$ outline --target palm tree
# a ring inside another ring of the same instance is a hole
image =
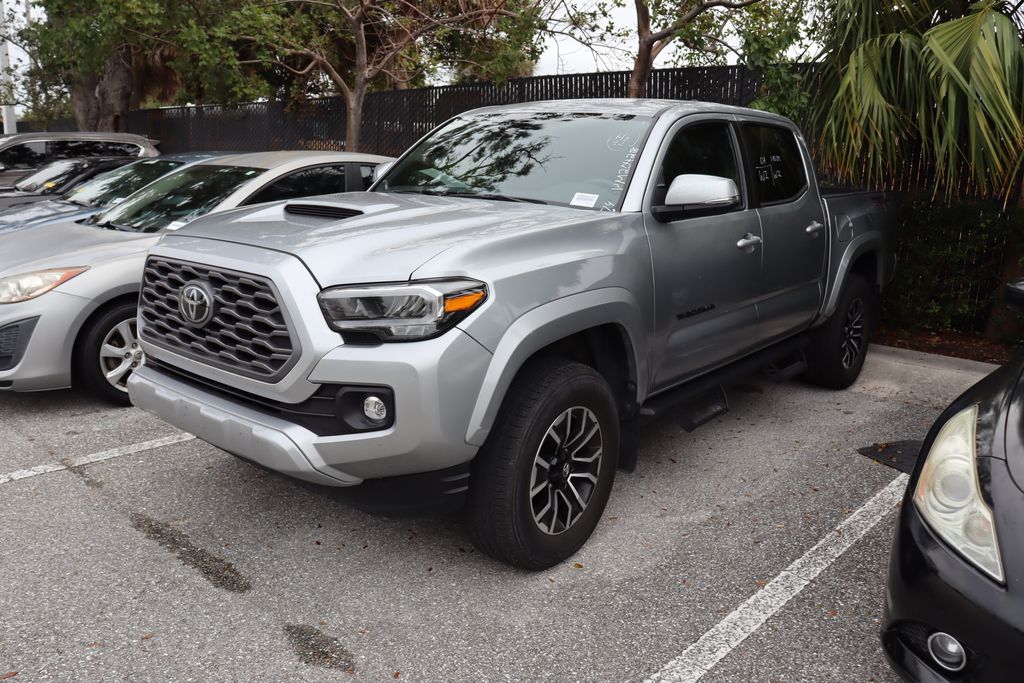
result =
[[[919,153],[935,173],[935,191],[952,197],[964,182],[974,186],[980,194],[1009,199],[1021,181],[1024,165],[1024,0],[834,0],[823,33],[824,58],[820,74],[820,88],[813,114],[818,134],[818,153],[824,170],[846,180],[858,180],[884,185],[887,178],[902,172],[911,156]]]

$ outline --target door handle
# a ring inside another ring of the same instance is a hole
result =
[[[748,233],[735,244],[737,248],[746,252],[747,253],[753,252],[755,246],[762,243],[761,237]]]
[[[805,232],[810,235],[815,236],[823,230],[825,226],[818,220],[813,221],[806,227]]]

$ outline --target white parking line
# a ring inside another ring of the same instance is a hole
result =
[[[907,474],[901,474],[848,517],[832,532],[692,644],[678,657],[669,662],[658,672],[646,679],[645,683],[696,683],[734,649],[757,630],[870,530],[894,507],[901,501],[909,478]]]
[[[124,446],[88,455],[68,459],[64,461],[46,464],[27,469],[19,470],[0,475],[0,484],[64,470],[71,468],[94,463],[188,441],[196,438],[190,434],[180,433],[175,435]]]

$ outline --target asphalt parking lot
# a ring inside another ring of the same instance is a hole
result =
[[[111,409],[73,392],[0,397],[0,681],[493,681],[865,681],[894,682],[876,639],[900,473],[855,452],[872,443],[921,438],[942,407],[991,368],[980,364],[879,348],[871,353],[862,379],[849,391],[832,393],[797,383],[752,382],[731,394],[732,412],[690,435],[666,420],[643,429],[638,471],[619,475],[605,518],[588,544],[571,562],[538,574],[511,569],[473,552],[455,517],[392,519],[372,516],[235,459],[134,409]]]

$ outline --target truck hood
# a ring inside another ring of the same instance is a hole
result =
[[[498,240],[505,236],[559,228],[567,225],[597,221],[608,215],[600,212],[539,204],[407,194],[357,192],[253,207],[201,218],[164,239],[173,244],[175,234],[257,246],[294,255],[303,261],[322,286],[353,283],[399,281],[408,279],[415,270],[435,256],[460,242]],[[360,212],[350,217],[317,217],[291,213],[289,207],[310,207],[323,212],[346,210]]]
[[[134,253],[145,251],[159,240],[161,234],[140,234],[106,229],[70,222],[58,222],[26,230],[21,230],[0,234],[0,276],[24,273],[42,269],[78,266],[93,266]]]

